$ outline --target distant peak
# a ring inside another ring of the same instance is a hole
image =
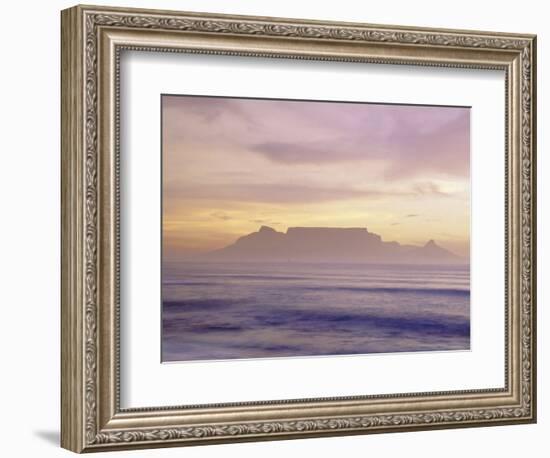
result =
[[[268,226],[262,225],[259,230],[259,232],[277,232],[274,229]]]
[[[425,247],[434,247],[438,246],[434,240],[432,239],[431,239],[426,243]]]

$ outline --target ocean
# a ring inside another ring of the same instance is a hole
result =
[[[162,362],[260,358],[430,351],[468,350],[470,346],[470,289],[469,266],[445,265],[406,265],[274,263],[182,263],[164,261],[163,266],[162,299]]]

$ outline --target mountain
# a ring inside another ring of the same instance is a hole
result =
[[[438,264],[467,263],[468,259],[460,257],[441,247],[431,240],[423,246],[401,245],[396,242],[384,242],[378,234],[369,232],[367,228],[294,227],[288,228],[287,233],[279,232],[268,226],[261,226],[259,231],[241,237],[234,243],[226,247],[202,255],[201,260],[218,261],[248,262],[252,261],[263,262],[273,261],[282,262],[350,262]]]

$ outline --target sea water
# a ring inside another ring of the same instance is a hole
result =
[[[470,348],[470,297],[469,266],[443,265],[395,265],[307,263],[193,263],[164,261],[163,265],[162,296],[162,358],[163,362],[178,361],[366,354],[373,353],[466,350]]]

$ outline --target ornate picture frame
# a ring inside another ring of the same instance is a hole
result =
[[[525,423],[536,422],[536,67],[536,37],[532,35],[343,23],[86,6],[78,6],[62,11],[62,327],[62,406],[61,443],[64,448],[78,452],[356,434]],[[505,138],[506,162],[504,199],[506,203],[505,234],[505,388],[366,396],[350,396],[274,401],[126,409],[120,407],[119,294],[119,190],[120,56],[123,51],[186,53],[480,69],[505,71]]]

